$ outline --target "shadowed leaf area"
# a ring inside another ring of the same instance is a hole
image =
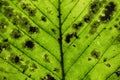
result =
[[[0,0],[0,80],[120,80],[120,0]]]

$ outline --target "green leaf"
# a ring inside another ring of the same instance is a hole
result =
[[[120,80],[120,0],[0,0],[0,80]]]

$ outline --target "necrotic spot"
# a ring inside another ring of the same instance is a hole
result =
[[[46,18],[43,16],[41,16],[41,20],[44,22],[46,22]]]
[[[91,53],[91,56],[97,59],[99,58],[100,54],[101,53],[95,50],[94,49]]]
[[[29,28],[29,32],[32,33],[37,33],[39,30],[37,27],[31,26]]]
[[[118,72],[115,72],[118,78],[120,75],[120,71],[116,71]]]
[[[13,29],[12,34],[11,32],[11,37],[15,39],[17,39],[21,37],[21,32],[18,30],[17,29]]]
[[[109,2],[109,3],[105,8],[104,14],[106,14],[104,16],[100,16],[100,20],[103,22],[109,21],[110,20],[112,15],[115,10],[115,4],[113,2]]]
[[[55,80],[55,78],[48,74],[47,75],[47,80]]]
[[[34,46],[34,45],[33,41],[29,40],[28,39],[25,43],[25,47],[29,48],[33,48]]]

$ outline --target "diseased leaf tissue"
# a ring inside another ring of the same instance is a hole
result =
[[[120,80],[120,0],[0,0],[0,80]]]

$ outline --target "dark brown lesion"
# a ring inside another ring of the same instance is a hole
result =
[[[116,7],[116,4],[113,2],[109,2],[108,5],[105,6],[104,14],[105,15],[101,16],[100,17],[101,22],[106,22],[110,21],[114,11],[115,11]]]
[[[100,52],[94,49],[91,53],[92,54],[90,55],[96,59],[98,59],[100,56]]]
[[[22,35],[22,33],[17,29],[13,29],[10,35],[12,37],[10,38],[19,39]]]
[[[32,49],[35,45],[33,41],[31,40],[26,40],[25,44],[24,42],[24,47],[30,49]]]

